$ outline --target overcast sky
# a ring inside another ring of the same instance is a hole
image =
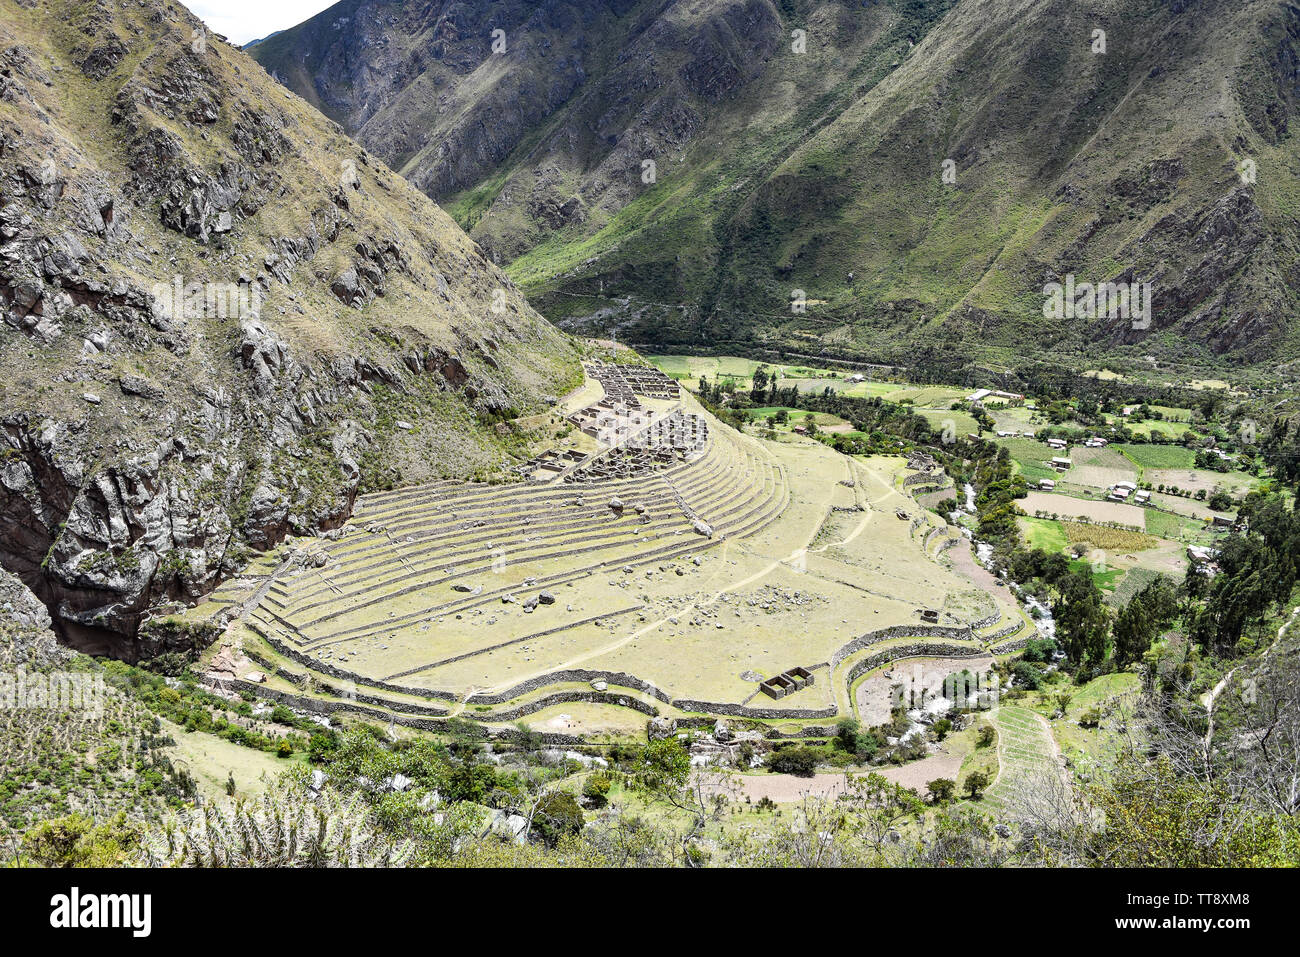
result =
[[[188,8],[214,31],[228,37],[231,42],[241,45],[255,39],[262,38],[274,32],[296,25],[332,5],[337,0],[182,0]]]

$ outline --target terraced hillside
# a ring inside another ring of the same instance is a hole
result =
[[[1047,721],[1027,708],[1004,705],[992,713],[998,736],[999,774],[986,793],[985,800],[990,807],[999,808],[1010,802],[1022,802],[1041,788],[1042,779],[1058,778],[1065,782],[1058,749]]]
[[[562,701],[581,701],[671,717],[717,714],[804,720],[827,718],[847,710],[850,682],[885,660],[927,650],[957,656],[1001,651],[1029,626],[1006,596],[979,588],[948,556],[958,537],[917,504],[911,493],[943,479],[912,470],[903,459],[852,460],[806,438],[759,441],[719,424],[689,397],[657,400],[708,422],[702,449],[631,475],[575,482],[573,471],[510,485],[439,482],[360,497],[352,521],[327,538],[299,539],[257,573],[229,584],[200,612],[245,611],[224,638],[247,654],[246,671],[268,672],[246,687],[321,710],[358,709],[413,723],[455,714],[491,723],[512,721]],[[760,681],[803,668],[813,680],[775,699],[760,689]],[[616,448],[591,453],[593,463]]]

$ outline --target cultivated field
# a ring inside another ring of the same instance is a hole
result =
[[[1184,490],[1195,491],[1203,490],[1208,493],[1221,488],[1233,494],[1242,494],[1257,483],[1252,477],[1241,473],[1222,473],[1198,469],[1152,469],[1145,472],[1144,479],[1153,485],[1173,486]]]
[[[1144,510],[1140,507],[1125,503],[1080,499],[1058,494],[1032,491],[1017,503],[1030,516],[1040,511],[1066,519],[1081,517],[1097,522],[1112,522],[1143,528],[1145,524]]]

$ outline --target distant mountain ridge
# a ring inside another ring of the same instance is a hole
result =
[[[1300,355],[1296,310],[1298,161],[1293,120],[1300,91],[1300,7],[1275,0],[560,0],[535,5],[509,0],[406,4],[383,0],[346,0],[250,51],[279,80],[315,103],[452,213],[549,316],[565,325],[666,347],[777,346],[815,354],[898,360],[922,347],[1087,357],[1103,354],[1257,363]],[[1044,316],[1044,288],[1069,276],[1080,283],[1152,284],[1150,323],[1119,317]]]
[[[245,43],[240,48],[245,51],[268,39],[277,35],[282,32],[277,30],[263,37],[251,40]]]

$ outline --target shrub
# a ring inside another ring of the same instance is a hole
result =
[[[945,803],[952,799],[956,791],[956,782],[950,779],[940,778],[928,782],[926,786],[933,802],[937,804]]]
[[[533,816],[533,830],[544,843],[551,847],[555,847],[564,835],[575,835],[581,831],[584,825],[583,813],[574,796],[569,791],[558,790],[547,793],[540,801]]]
[[[815,771],[821,756],[815,749],[804,747],[795,747],[772,753],[768,759],[768,768],[775,773],[786,773],[803,777],[812,777]]]
[[[1035,638],[1027,641],[1022,654],[1022,660],[1036,663],[1049,661],[1057,649],[1056,641],[1046,638]],[[1037,618],[1042,613],[1035,606],[1032,610]]]
[[[990,782],[988,777],[984,772],[976,771],[968,775],[963,786],[972,800],[979,798],[985,788],[987,788]]]
[[[1041,687],[1043,679],[1042,672],[1032,664],[1022,661],[1013,666],[1012,673],[1016,683],[1026,690],[1035,691]]]
[[[584,783],[582,791],[583,796],[589,806],[595,808],[603,808],[608,802],[608,795],[612,787],[612,779],[607,773],[599,772],[589,776]]]

